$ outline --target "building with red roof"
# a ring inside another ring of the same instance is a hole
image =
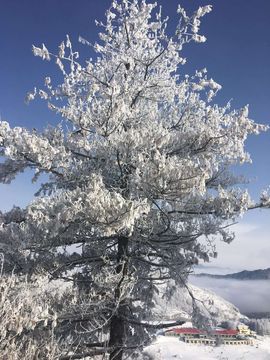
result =
[[[166,331],[167,336],[170,333],[176,334],[193,335],[197,335],[205,333],[203,331],[196,328],[174,328]]]
[[[179,337],[179,339],[187,343],[194,344],[215,345],[220,342],[229,345],[234,345],[251,344],[254,342],[250,339],[242,336],[238,330],[232,329],[215,329],[208,331],[202,330],[195,328],[188,328],[181,327],[183,328],[173,328],[165,331],[165,335]]]
[[[233,337],[238,335],[239,333],[239,331],[238,330],[230,329],[217,329],[219,330],[215,330],[211,333],[215,336],[226,336]]]

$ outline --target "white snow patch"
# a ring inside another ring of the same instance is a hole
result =
[[[178,339],[164,336],[159,336],[156,341],[145,349],[144,353],[149,356],[151,360],[218,360],[270,360],[270,337],[261,337],[255,341],[254,346],[244,345],[224,345],[216,347],[201,345],[186,344]]]

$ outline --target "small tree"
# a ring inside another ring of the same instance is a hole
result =
[[[167,19],[163,19],[160,11],[155,12],[156,4],[148,4],[144,1],[114,0],[106,15],[106,24],[99,23],[102,29],[99,43],[92,45],[87,40],[79,38],[96,55],[83,65],[78,62],[79,54],[73,50],[69,37],[60,44],[58,54],[50,53],[44,45],[40,48],[33,46],[33,54],[47,60],[55,60],[63,75],[63,83],[54,87],[50,77],[45,78],[45,89],[28,93],[28,101],[38,95],[47,101],[50,109],[62,115],[63,121],[55,128],[49,127],[40,133],[17,127],[12,129],[7,122],[0,122],[0,136],[1,152],[7,159],[1,166],[1,181],[7,183],[26,168],[35,169],[35,180],[41,174],[48,173],[48,182],[42,185],[36,199],[24,209],[17,208],[2,216],[1,241],[5,245],[6,269],[15,267],[18,272],[31,274],[47,271],[51,277],[71,281],[80,291],[79,311],[71,311],[69,326],[58,321],[60,333],[74,345],[72,358],[84,358],[88,347],[92,347],[96,353],[110,353],[110,359],[121,360],[124,353],[144,344],[145,336],[154,325],[146,322],[153,306],[152,297],[161,281],[173,280],[176,285],[183,286],[191,269],[199,260],[208,261],[215,253],[212,238],[220,237],[225,243],[234,239],[227,227],[249,208],[269,206],[269,196],[265,192],[257,205],[252,203],[247,192],[235,187],[240,180],[231,175],[230,169],[233,164],[248,162],[250,158],[243,145],[247,137],[267,128],[248,119],[248,107],[238,111],[212,104],[212,99],[221,86],[207,76],[206,70],[199,71],[193,76],[183,76],[181,67],[186,61],[181,55],[183,46],[191,41],[204,42],[206,37],[199,35],[200,18],[211,11],[211,6],[200,7],[190,18],[179,5],[177,13],[181,17],[172,37],[166,33]]]

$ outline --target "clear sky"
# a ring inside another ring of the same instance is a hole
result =
[[[56,123],[55,115],[47,110],[44,102],[33,102],[28,107],[24,103],[25,94],[35,86],[41,86],[46,75],[52,75],[56,83],[61,78],[53,63],[42,62],[40,58],[34,57],[31,52],[31,44],[40,45],[44,42],[49,49],[55,50],[66,34],[70,35],[74,45],[86,56],[88,56],[81,44],[76,44],[79,34],[93,42],[97,39],[97,30],[94,20],[104,18],[105,11],[110,5],[110,0],[0,0],[0,110],[1,118],[8,121],[13,125],[40,128],[49,123]],[[237,108],[250,103],[250,116],[258,122],[270,124],[270,0],[157,0],[163,7],[164,14],[170,17],[172,24],[176,21],[176,10],[178,2],[190,12],[199,6],[213,4],[213,12],[203,18],[201,31],[208,39],[206,43],[188,45],[184,52],[189,62],[180,70],[184,73],[192,73],[196,69],[207,68],[210,76],[224,87],[215,100],[221,105],[232,99],[232,106]],[[220,256],[212,265],[234,269],[264,267],[270,267],[270,211],[258,212],[245,216],[236,228],[237,240],[229,246],[220,244]],[[261,189],[270,184],[270,132],[248,139],[247,147],[253,159],[253,165],[244,166],[239,170],[252,180],[248,187],[253,197],[257,197]],[[29,173],[25,173],[9,186],[0,184],[0,209],[7,210],[15,204],[24,206],[32,197],[37,185],[32,186]]]

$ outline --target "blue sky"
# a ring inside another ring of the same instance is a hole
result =
[[[79,34],[94,43],[98,31],[94,24],[94,19],[103,19],[105,11],[110,4],[110,0],[48,0],[44,1],[30,0],[1,0],[0,9],[0,110],[1,118],[8,121],[13,125],[40,128],[49,123],[56,123],[55,115],[48,111],[45,104],[37,101],[28,106],[24,104],[25,94],[35,86],[41,86],[46,75],[52,75],[56,82],[61,79],[53,63],[42,62],[40,58],[34,57],[31,52],[32,44],[39,45],[44,42],[48,48],[54,50],[64,38],[66,34],[70,35],[75,47]],[[176,20],[176,10],[178,2],[190,12],[200,5],[213,4],[213,11],[203,19],[201,31],[208,39],[206,43],[189,45],[184,52],[189,62],[180,70],[184,73],[192,73],[196,69],[207,68],[210,76],[224,87],[215,100],[221,105],[232,99],[232,106],[237,108],[250,103],[250,116],[258,122],[270,124],[270,24],[269,20],[270,0],[181,0],[158,0],[159,4],[163,5],[164,14],[169,16],[173,25]],[[241,228],[237,229],[238,241],[222,250],[214,265],[234,268],[270,266],[266,257],[270,258],[270,212],[256,212],[248,215],[240,222]],[[244,166],[239,170],[253,181],[247,186],[254,197],[258,196],[260,189],[270,184],[270,132],[248,139],[247,147],[253,159],[253,165]],[[22,175],[10,186],[0,184],[0,209],[7,210],[14,204],[25,205],[32,197],[37,186],[33,187],[28,173]],[[251,259],[248,254],[247,250],[258,249]],[[78,43],[77,48],[87,56],[82,46]],[[265,249],[262,254],[260,249]]]

